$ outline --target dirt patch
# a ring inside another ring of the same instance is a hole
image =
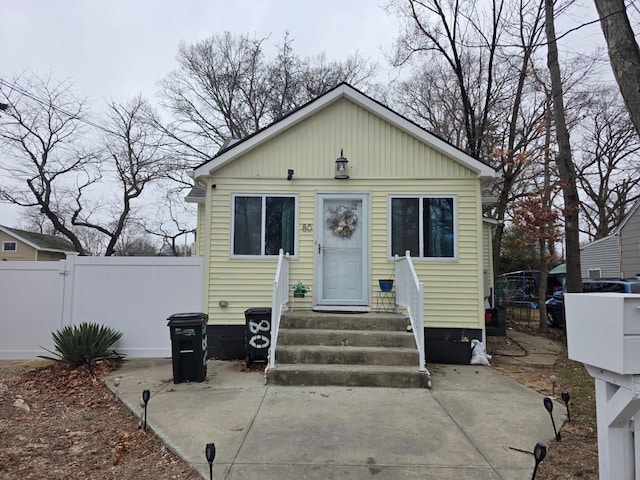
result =
[[[72,369],[56,362],[38,361],[19,362],[3,360],[0,364],[0,476],[3,480],[48,479],[89,479],[101,480],[145,478],[164,479],[201,479],[200,475],[170,450],[149,430],[138,429],[139,418],[131,413],[122,403],[115,403],[113,395],[99,378],[115,368],[114,363],[103,363],[91,371],[85,367]]]
[[[540,333],[533,323],[510,322],[509,327],[529,334],[544,336],[561,348],[556,362],[553,366],[515,364],[509,363],[509,355],[520,356],[527,353],[515,341],[506,337],[492,337],[487,342],[495,351],[508,352],[508,355],[493,355],[492,366],[499,372],[545,395],[552,395],[551,375],[555,375],[557,379],[554,394],[560,399],[561,390],[565,389],[570,393],[569,410],[572,422],[567,422],[560,428],[561,440],[559,443],[552,437],[540,440],[545,442],[548,448],[546,457],[540,465],[536,476],[536,480],[575,479],[598,479],[598,451],[597,440],[594,380],[590,377],[584,366],[567,358],[564,334],[560,329],[553,329],[547,333]],[[541,415],[546,413],[541,402]]]

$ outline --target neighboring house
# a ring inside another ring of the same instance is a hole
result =
[[[27,231],[0,225],[0,261],[53,261],[67,258],[67,254],[75,254],[77,253],[73,244],[69,241],[60,237]]]
[[[612,278],[633,278],[640,274],[640,201],[637,201],[618,226],[608,236],[585,245],[580,249],[581,267],[581,275],[583,279]]]
[[[325,310],[367,311],[375,309],[379,279],[394,278],[394,256],[409,250],[419,279],[424,283],[424,316],[426,328],[448,329],[458,336],[483,335],[485,299],[494,290],[490,240],[493,223],[482,218],[482,188],[497,175],[492,167],[470,156],[345,83],[340,85],[271,125],[246,138],[223,147],[215,157],[194,169],[195,187],[186,200],[198,203],[197,253],[205,256],[205,310],[210,316],[210,336],[243,336],[246,308],[270,306],[279,248],[292,255],[289,267],[290,288],[300,281],[311,290],[303,301],[296,299],[294,306]]]

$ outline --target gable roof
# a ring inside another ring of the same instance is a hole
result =
[[[580,247],[581,250],[587,247],[601,243],[605,241],[609,240],[614,237],[618,237],[621,233],[624,227],[631,219],[636,213],[640,207],[640,200],[638,200],[631,208],[619,224],[619,225],[612,230],[610,234],[605,237],[595,240]]]
[[[22,230],[8,227],[0,225],[0,231],[1,231],[26,244],[37,250],[42,251],[66,253],[72,253],[77,251],[71,242],[61,237]]]
[[[640,200],[638,200],[631,208],[627,214],[625,216],[617,227],[612,231],[611,235],[618,235],[624,227],[630,220],[636,212],[640,206]]]
[[[245,138],[239,141],[223,146],[216,156],[200,165],[194,169],[194,178],[210,175],[220,168],[242,155],[258,147],[276,135],[299,123],[337,101],[345,98],[381,118],[401,130],[423,142],[448,157],[462,164],[474,172],[482,179],[490,179],[496,176],[495,169],[468,154],[368,96],[346,83],[342,83],[313,100],[293,111],[281,119]]]

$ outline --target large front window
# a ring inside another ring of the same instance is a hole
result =
[[[295,255],[295,196],[240,195],[234,195],[233,200],[233,228],[232,232],[233,254],[237,256],[243,255],[262,256],[278,255],[280,249],[289,254]]]
[[[455,197],[415,196],[391,197],[391,254],[403,256],[408,249],[411,256],[419,258],[455,258]]]

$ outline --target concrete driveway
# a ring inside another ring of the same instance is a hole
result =
[[[171,359],[131,359],[104,381],[114,390],[113,377],[120,377],[119,396],[134,412],[141,414],[140,399],[143,389],[149,389],[152,395],[148,405],[148,424],[168,446],[209,479],[209,467],[204,454],[206,443],[215,442],[214,478],[231,480],[298,479],[431,479],[520,480],[531,477],[535,460],[531,454],[536,443],[553,439],[553,429],[540,394],[484,366],[431,365],[433,389],[410,389],[347,387],[289,387],[265,385],[262,372],[243,370],[243,362],[209,361],[206,382],[173,384]],[[564,409],[558,403],[554,409],[556,426],[564,422]]]

